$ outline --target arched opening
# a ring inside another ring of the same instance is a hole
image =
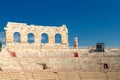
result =
[[[27,40],[28,43],[34,43],[34,34],[33,33],[29,33],[27,37],[28,37]]]
[[[48,34],[44,33],[41,35],[41,43],[48,43]]]
[[[21,39],[20,33],[19,32],[15,32],[14,35],[14,40],[13,38],[14,42],[15,42],[19,43]]]
[[[61,36],[61,34],[56,34],[55,37],[55,43],[62,43]]]
[[[109,68],[107,63],[104,63],[103,65],[104,69],[108,69]]]

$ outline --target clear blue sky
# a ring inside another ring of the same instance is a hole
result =
[[[69,32],[69,42],[71,46],[73,43],[73,39],[76,35],[78,37],[80,46],[86,46],[95,45],[97,41],[98,42],[105,42],[106,45],[115,46],[120,46],[120,0],[1,0],[0,3],[0,31],[2,35],[3,33],[3,29],[5,25],[6,25],[8,21],[15,22],[21,22],[30,24],[41,25],[52,25],[59,26],[63,24],[66,24],[68,28]],[[0,39],[3,39],[1,35],[0,36],[1,37]]]

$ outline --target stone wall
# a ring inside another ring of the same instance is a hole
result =
[[[8,22],[8,23],[4,29],[6,33],[6,45],[8,46],[12,46],[21,45],[18,47],[28,46],[32,44],[30,44],[29,45],[27,41],[28,37],[28,34],[31,33],[34,35],[34,43],[31,45],[33,45],[33,46],[37,44],[38,46],[39,44],[38,48],[68,48],[68,30],[66,26],[67,25],[58,26],[60,27],[56,26],[40,26],[32,25],[28,25],[24,23],[18,23]],[[42,37],[40,36],[44,33],[48,34],[48,43],[44,44],[42,43],[41,42]],[[20,38],[21,38],[19,43],[15,43],[14,40],[14,33],[16,32],[20,33]],[[55,41],[55,36],[56,34],[60,34],[61,36],[61,42],[60,44],[56,44]]]

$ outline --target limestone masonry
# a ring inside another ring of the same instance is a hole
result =
[[[93,47],[80,48],[78,44],[78,39],[76,36],[74,39],[74,43],[73,41],[74,48],[68,46],[68,30],[66,26],[67,25],[57,26],[41,26],[29,25],[22,23],[8,22],[8,23],[4,29],[5,29],[6,35],[6,44],[3,48],[2,46],[2,50],[0,53],[0,80],[120,80],[120,48],[106,48],[101,52],[97,52],[97,50]],[[29,33],[33,33],[34,37],[34,43],[29,43],[28,40],[28,35]],[[16,33],[17,31],[20,35],[20,37],[21,37],[19,42],[15,42],[14,39],[14,33]],[[42,39],[42,34],[44,34],[45,32],[48,36],[48,42],[43,44]],[[61,36],[61,43],[55,43],[55,36],[58,34],[62,35]],[[99,49],[100,45],[98,45]]]
[[[67,25],[58,26],[60,27],[54,26],[40,26],[32,25],[28,25],[24,23],[20,23],[8,22],[8,23],[4,29],[6,33],[6,45],[10,47],[17,45],[19,45],[20,48],[20,46],[23,47],[30,47],[31,45],[37,48],[49,48],[47,49],[53,48],[51,49],[58,48],[68,48],[68,30],[66,26]],[[33,33],[35,37],[34,40],[35,38],[35,43],[33,44],[28,44],[27,41],[27,37],[29,33]],[[13,39],[13,36],[15,32],[19,32],[21,37],[20,43],[15,43]],[[48,36],[48,43],[41,43],[41,35],[44,34],[45,32]],[[62,40],[61,44],[55,44],[55,36],[56,34],[60,34],[62,38],[60,39],[62,39],[61,42]]]

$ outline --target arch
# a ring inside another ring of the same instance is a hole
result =
[[[14,34],[13,38],[14,42],[20,43],[21,39],[20,33],[18,32],[14,32]]]
[[[55,37],[55,43],[62,43],[62,39],[61,34],[56,34]]]
[[[34,43],[34,34],[33,33],[29,33],[27,36],[27,42],[30,43]]]
[[[42,33],[41,36],[41,43],[48,43],[48,34],[46,33]]]

